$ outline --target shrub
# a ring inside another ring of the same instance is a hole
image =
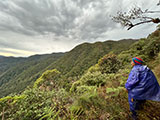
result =
[[[92,73],[88,72],[82,76],[80,80],[82,83],[82,85],[93,86],[99,86],[105,84],[105,80],[104,82],[106,76],[102,74],[100,73],[102,72],[96,72]]]
[[[102,73],[110,73],[108,74],[112,73],[116,73],[121,67],[121,64],[119,60],[118,60],[116,55],[112,54],[108,54],[106,55],[98,61],[98,65],[100,66],[100,69]]]
[[[38,88],[40,86],[45,83],[46,86],[50,85],[51,82],[56,83],[58,79],[60,76],[60,72],[58,70],[54,69],[52,70],[48,70],[43,73],[41,77],[36,80],[34,84],[34,88]]]

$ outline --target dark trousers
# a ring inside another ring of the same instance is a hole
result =
[[[145,100],[139,100],[133,99],[132,101],[132,99],[129,95],[128,97],[129,104],[130,106],[130,110],[132,113],[133,120],[134,119],[138,118],[137,117],[137,110],[139,110],[143,109],[143,104],[147,101]]]
[[[133,116],[137,116],[137,112],[135,111],[143,109],[143,104],[147,101],[145,100],[137,100],[133,99],[133,109],[131,111]]]

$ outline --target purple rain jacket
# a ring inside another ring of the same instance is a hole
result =
[[[146,66],[140,65],[135,65],[132,69],[130,73],[127,81],[125,85],[125,87],[128,91],[128,93],[129,99],[134,98],[132,99],[143,100],[147,100],[160,101],[160,87],[155,76],[151,70]]]

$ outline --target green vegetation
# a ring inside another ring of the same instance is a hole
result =
[[[36,79],[40,77],[40,76],[45,70],[47,66],[54,62],[65,54],[61,53],[54,53],[50,55],[38,55],[32,56],[28,58],[26,58],[20,61],[18,65],[18,61],[18,60],[23,58],[15,58],[13,59],[17,59],[15,61],[17,64],[13,65],[9,65],[13,58],[12,59],[10,58],[6,58],[0,63],[5,65],[6,63],[6,59],[9,61],[8,66],[9,68],[5,71],[0,74],[0,97],[7,95],[11,93],[17,93],[22,91],[29,85],[33,83]]]
[[[75,78],[79,77],[93,65],[96,64],[99,59],[106,54],[112,51],[113,53],[117,54],[124,50],[126,50],[131,44],[135,42],[135,40],[122,40],[120,41],[111,41],[92,43],[94,44],[86,43],[82,44],[76,47],[72,50],[70,52],[64,53],[54,53],[50,55],[37,55],[29,57],[30,58],[5,58],[5,60],[2,59],[2,60],[1,64],[5,66],[7,61],[8,61],[7,66],[5,71],[1,72],[0,73],[0,97],[6,96],[7,95],[11,93],[19,93],[23,91],[28,85],[33,85],[37,78],[38,79],[41,75],[41,74],[47,70],[56,69],[61,72],[61,75],[63,75],[63,82],[64,80],[69,83],[64,85],[62,81],[63,86],[70,88],[71,84],[70,85],[70,80],[74,79],[75,82]],[[1,68],[0,66],[0,70],[3,70]],[[12,60],[13,59],[13,63],[11,62]],[[20,61],[19,63],[18,65],[18,61]]]
[[[121,65],[120,61],[117,59],[116,55],[112,54],[108,54],[106,55],[102,58],[99,60],[98,64],[100,67],[100,71],[103,73],[115,73],[120,69]]]
[[[90,47],[86,44],[77,47],[70,52],[67,53],[62,57],[48,67],[46,67],[50,69],[45,72],[39,77],[37,79],[33,85],[31,85],[21,93],[16,95],[11,95],[4,97],[0,99],[0,117],[9,120],[26,120],[30,119],[35,120],[123,120],[127,119],[130,120],[129,104],[128,103],[127,93],[124,88],[124,85],[128,77],[131,67],[130,63],[131,57],[138,56],[144,59],[146,63],[154,72],[159,79],[160,75],[159,73],[160,67],[160,30],[158,30],[153,33],[149,35],[146,39],[141,39],[133,44],[127,49],[120,51],[113,50],[107,52],[107,54],[102,55],[99,59],[92,62],[90,58],[91,56],[92,60],[96,54],[88,51],[97,50],[97,46],[96,49],[89,50]],[[148,120],[152,119],[159,120],[160,106],[160,102],[147,101],[144,106],[143,110],[139,111],[139,120]],[[117,45],[120,49],[120,45],[116,43],[114,48],[119,49],[115,46]],[[86,66],[91,62],[93,65]],[[76,48],[79,51],[76,55]],[[86,56],[85,50],[89,53]],[[96,43],[93,45],[98,44],[103,45],[100,43]],[[67,69],[67,63],[70,63]],[[109,44],[113,42],[110,40]],[[85,59],[89,59],[91,61],[88,61]],[[56,62],[57,67],[54,66]],[[101,54],[104,52],[99,51]],[[87,61],[83,61],[83,57],[85,60]]]
[[[33,87],[36,88],[40,87],[41,84],[46,87],[50,85],[51,85],[55,88],[54,84],[55,84],[59,77],[60,72],[55,69],[51,70],[48,70],[43,73],[41,77],[36,80]]]

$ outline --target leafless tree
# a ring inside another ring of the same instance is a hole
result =
[[[148,23],[153,23],[157,24],[160,23],[160,18],[156,17],[158,18],[151,17],[150,14],[160,13],[160,11],[151,11],[147,9],[145,10],[141,10],[143,9],[137,6],[134,7],[127,12],[124,12],[118,11],[116,16],[112,16],[112,20],[116,22],[121,24],[122,25],[129,28],[126,30],[129,30],[134,27],[141,24]],[[160,0],[159,1],[157,4],[157,6],[160,6]]]

